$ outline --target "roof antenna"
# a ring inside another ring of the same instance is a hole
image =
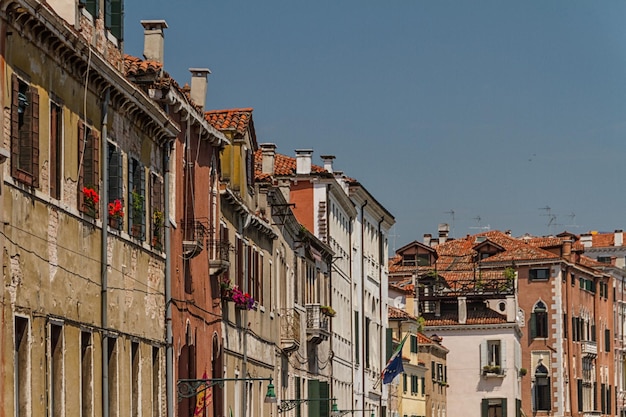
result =
[[[450,209],[449,211],[443,213],[448,214],[451,216],[451,224],[450,233],[451,237],[454,237],[454,229],[455,213],[454,209]]]

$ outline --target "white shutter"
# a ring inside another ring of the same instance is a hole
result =
[[[488,357],[488,348],[487,341],[483,340],[480,345],[480,371],[482,372],[483,367],[489,364]]]

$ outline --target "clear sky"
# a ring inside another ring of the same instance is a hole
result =
[[[493,1],[343,0],[289,1],[130,0],[125,3],[125,52],[142,57],[143,37],[142,19],[165,19],[169,26],[165,33],[165,68],[181,85],[190,80],[189,67],[211,68],[206,109],[252,107],[258,141],[276,143],[280,153],[295,156],[294,149],[314,148],[314,162],[321,165],[320,154],[336,155],[335,168],[360,181],[397,219],[390,246],[397,248],[428,233],[436,234],[438,223],[449,223],[456,238],[488,228],[541,235],[566,231],[577,233],[625,228],[626,189],[626,2],[558,0]]]

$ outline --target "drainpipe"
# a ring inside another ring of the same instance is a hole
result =
[[[386,328],[383,325],[383,284],[382,280],[383,274],[383,262],[385,262],[384,247],[381,229],[382,222],[384,221],[384,215],[378,223],[378,245],[379,267],[379,321],[381,330]],[[385,364],[384,359],[386,356],[384,352],[385,338],[386,334],[379,334],[380,341],[379,345],[380,359],[379,365],[381,370]],[[383,388],[383,384],[381,384],[381,392],[379,403],[379,411],[382,410],[382,403],[383,399],[382,394]]]
[[[165,312],[166,332],[166,407],[167,417],[173,417],[174,410],[173,397],[175,395],[174,384],[173,361],[173,344],[171,298],[171,248],[170,237],[171,233],[170,220],[170,186],[171,176],[169,167],[170,161],[171,151],[173,140],[166,144],[163,157],[164,173],[164,198],[165,202],[164,207],[164,236],[165,258],[165,302],[166,310]]]
[[[107,216],[108,192],[108,164],[106,163],[108,156],[107,135],[108,109],[110,97],[110,90],[106,88],[104,100],[102,107],[102,125],[101,130],[103,143],[100,147],[100,160],[102,163],[102,186],[100,198],[101,204],[102,222],[101,245],[101,298],[102,342],[102,417],[109,417],[110,412],[109,407],[109,394],[108,352],[108,294],[107,290],[108,284],[108,239]]]
[[[364,343],[360,343],[362,352],[363,364],[362,362],[361,372],[362,394],[361,392],[362,400],[362,408],[365,409],[365,369],[368,364],[365,362],[370,358],[366,358],[365,353],[365,344],[370,342],[364,339],[366,332],[365,325],[366,321],[365,312],[365,304],[364,306],[365,298],[365,264],[364,243],[365,225],[364,210],[368,203],[367,199],[361,206],[361,279],[361,299],[360,305],[362,313],[361,329],[362,329],[360,337]]]

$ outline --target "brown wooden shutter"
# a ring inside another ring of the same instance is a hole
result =
[[[92,132],[92,150],[91,148],[92,154],[91,156],[92,160],[92,170],[93,185],[96,190],[99,191],[99,168],[100,146],[100,136],[98,132]]]
[[[32,86],[29,91],[31,105],[30,103],[31,111],[31,131],[30,154],[32,159],[29,164],[32,183],[32,187],[39,187],[39,109],[39,97],[38,90]]]
[[[50,152],[49,156],[50,160],[49,166],[50,172],[49,187],[50,191],[50,195],[54,198],[58,199],[60,195],[59,185],[59,176],[58,165],[59,161],[58,154],[58,148],[60,144],[60,139],[58,136],[59,128],[58,124],[59,116],[59,108],[55,104],[51,103],[50,112]]]
[[[83,161],[84,157],[85,129],[84,123],[79,119],[77,128],[78,134],[78,198],[78,204],[79,210],[84,210],[84,195],[82,191],[83,187],[85,186],[84,181],[84,165]]]
[[[13,73],[12,78],[12,88],[11,111],[11,173],[13,177],[17,177],[17,169],[19,165],[19,136],[18,138],[19,131],[19,115],[18,111],[19,107],[19,81],[17,76]]]

